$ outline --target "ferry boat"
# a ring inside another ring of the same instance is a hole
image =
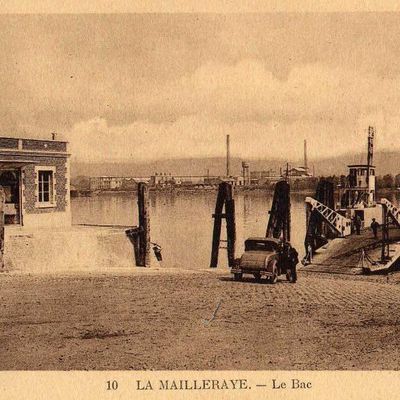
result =
[[[397,260],[393,260],[394,256],[400,249],[397,243],[400,239],[400,211],[388,200],[384,198],[377,202],[376,193],[376,168],[373,164],[373,151],[375,128],[370,126],[368,130],[368,151],[366,164],[353,164],[348,166],[348,175],[344,187],[339,186],[337,197],[332,182],[320,180],[315,197],[307,197],[305,201],[307,206],[307,225],[305,241],[306,254],[302,265],[318,267],[318,272],[343,272],[358,273],[387,268],[389,261],[392,268]],[[373,221],[375,226],[379,226],[379,237],[374,234],[370,228]]]

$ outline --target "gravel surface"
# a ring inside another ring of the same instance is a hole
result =
[[[291,284],[283,280],[274,285],[256,283],[251,279],[241,282],[234,282],[228,272],[214,271],[190,272],[168,271],[136,272],[132,273],[106,274],[102,273],[59,275],[0,273],[0,370],[65,370],[144,369],[167,370],[296,369],[300,370],[365,369],[400,369],[400,319],[398,310],[400,301],[400,275],[359,277],[300,273],[297,284]]]

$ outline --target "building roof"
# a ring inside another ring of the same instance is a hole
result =
[[[294,167],[289,170],[292,171],[305,172],[306,174],[307,170],[305,167],[304,167]]]
[[[68,141],[49,138],[32,138],[28,137],[10,136],[0,136],[0,139],[22,140],[34,141],[41,142],[51,142],[68,143]]]
[[[359,168],[361,167],[368,168],[368,164],[352,164],[347,166],[349,167],[347,168],[355,168],[355,167]],[[369,165],[369,168],[375,168],[375,166],[373,165]]]

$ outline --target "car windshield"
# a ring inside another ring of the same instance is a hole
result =
[[[270,241],[256,241],[250,240],[252,241],[246,241],[245,246],[245,251],[276,251],[278,246],[277,243]]]

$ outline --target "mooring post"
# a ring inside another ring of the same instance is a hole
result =
[[[218,265],[218,260],[221,238],[220,240],[221,233],[222,219],[225,218],[227,235],[226,246],[228,258],[228,263],[229,267],[233,267],[235,262],[235,246],[236,236],[235,213],[235,208],[233,194],[233,189],[231,184],[227,182],[220,183],[216,202],[215,213],[213,214],[214,222],[210,268],[216,268]],[[225,213],[222,212],[225,205]]]
[[[227,231],[227,246],[228,264],[231,269],[235,265],[235,245],[236,237],[235,214],[235,207],[233,195],[233,189],[231,184],[226,183],[225,190],[226,195],[225,204],[226,223]]]
[[[5,239],[4,230],[4,223],[5,218],[4,213],[5,195],[3,187],[0,186],[0,268],[3,269],[4,267],[4,237]]]
[[[222,219],[223,215],[222,214],[224,204],[226,196],[226,187],[224,182],[219,184],[215,212],[213,215],[214,221],[211,256],[210,268],[216,268],[218,264],[218,258],[220,242],[221,231]]]
[[[149,201],[148,188],[146,183],[140,182],[138,185],[138,202],[139,224],[139,232],[138,237],[139,241],[138,245],[139,249],[139,256],[137,259],[137,266],[142,266],[146,267],[150,266],[150,226],[149,205]]]
[[[127,229],[125,232],[132,245],[134,250],[135,264],[136,266],[140,266],[140,259],[139,238],[139,227],[132,227],[134,228]]]
[[[286,230],[286,234],[284,238],[284,241],[290,242],[291,240],[291,208],[290,189],[290,185],[286,194],[286,215],[285,222]]]
[[[382,208],[383,210],[383,217],[382,232],[382,236],[381,257],[381,261],[384,261],[388,259],[390,255],[389,246],[389,216],[387,210],[387,208],[384,204]]]
[[[275,186],[274,194],[270,212],[265,236],[268,237],[272,237],[277,239],[281,238],[285,241],[290,241],[290,185],[284,180],[281,181],[277,182]]]
[[[310,237],[312,236],[310,223],[311,217],[311,213],[312,213],[311,209],[311,205],[307,203],[305,203],[306,211],[305,210],[306,222],[306,233],[304,242],[305,250],[305,258],[306,260],[309,255],[309,247],[311,243],[310,242]]]

